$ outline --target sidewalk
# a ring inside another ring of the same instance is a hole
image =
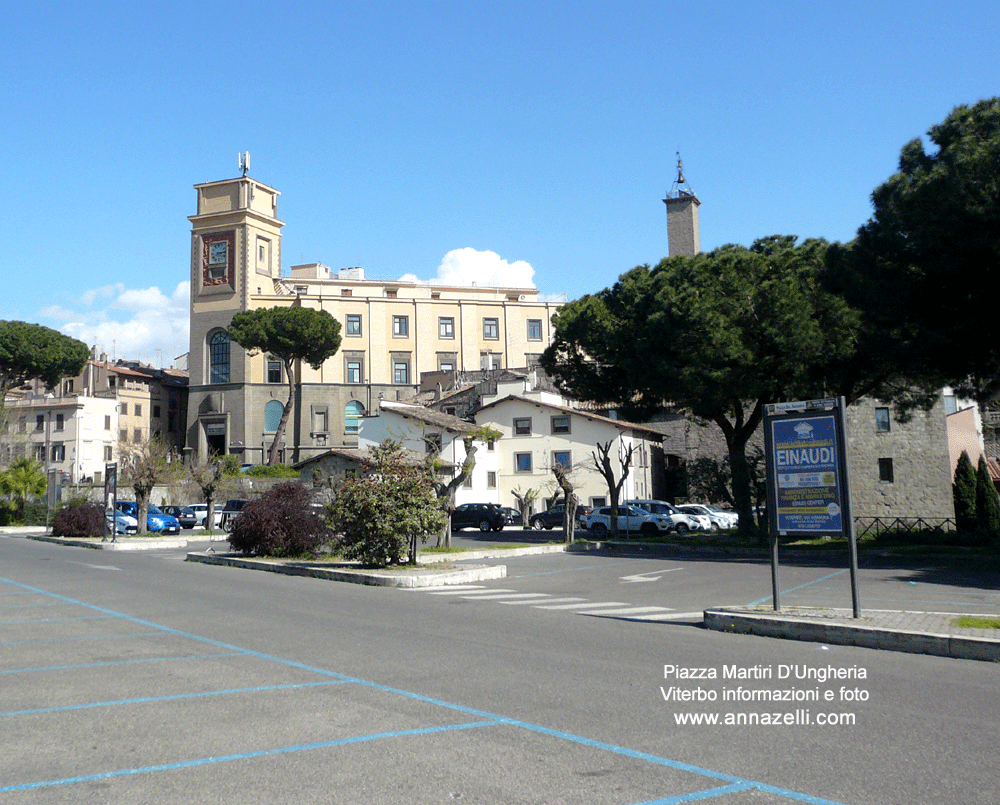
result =
[[[862,610],[858,619],[853,618],[852,610],[791,606],[776,612],[771,607],[732,607],[704,610],[704,626],[711,630],[860,647],[990,661],[1000,661],[1000,629],[961,628],[953,625],[959,614],[911,611]]]

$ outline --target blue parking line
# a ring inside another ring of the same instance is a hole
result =
[[[25,715],[33,715],[56,712],[80,710],[114,706],[200,698],[242,693],[283,690],[345,684],[344,680],[331,680],[319,682],[286,684],[221,690],[195,693],[188,693],[118,700],[41,708],[18,711],[0,712],[0,718]]]
[[[115,661],[99,662],[17,669],[0,670],[0,676],[10,674],[70,670],[88,668],[137,664],[151,662],[162,662],[184,660],[196,660],[237,656],[241,656],[244,652],[227,652],[223,653],[183,656],[160,657]]]
[[[372,734],[321,742],[262,750],[225,756],[219,756],[137,768],[92,774],[69,778],[12,785],[0,787],[0,793],[30,790],[133,775],[189,768],[212,764],[250,759],[347,745],[387,738],[404,737],[437,733],[454,730],[475,728],[483,726],[490,726],[491,722],[472,723]]]
[[[223,757],[214,757],[64,779],[0,787],[0,792],[32,789],[121,776],[183,768],[214,763],[337,746],[379,739],[429,734],[455,729],[507,725],[670,768],[726,782],[742,790],[752,788],[809,805],[845,805],[837,802],[777,787],[654,755],[478,710],[465,706],[390,687],[271,655],[245,649],[147,621],[6,579],[0,579],[10,584],[134,623],[157,629],[166,634],[184,637],[206,644],[274,662],[284,666],[305,670],[345,682],[352,682],[371,689],[387,692],[481,718],[481,721],[458,725],[374,734],[318,743],[279,748]],[[211,694],[189,694],[171,698],[184,698]],[[847,571],[841,570],[825,579]],[[306,683],[317,685],[325,683]]]
[[[849,569],[845,568],[817,579],[785,590],[779,590],[780,593],[789,593],[817,583],[836,576],[846,573]],[[759,605],[767,601],[771,601],[773,597],[771,594],[746,605],[753,606]]]

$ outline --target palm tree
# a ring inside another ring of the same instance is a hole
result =
[[[25,506],[29,496],[37,497],[45,493],[47,485],[47,480],[41,464],[37,461],[23,456],[13,461],[6,471],[0,474],[0,491],[13,497],[16,504],[16,516],[19,521],[23,520]]]

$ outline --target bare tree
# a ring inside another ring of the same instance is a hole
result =
[[[154,487],[175,475],[178,462],[172,461],[171,446],[156,436],[149,436],[134,440],[126,439],[119,442],[119,452],[122,476],[135,493],[139,534],[147,531],[147,516],[150,496]]]
[[[476,464],[475,456],[478,451],[475,441],[492,442],[501,436],[500,432],[488,426],[482,426],[474,430],[466,432],[462,437],[465,455],[458,472],[445,482],[440,473],[442,466],[440,455],[442,445],[438,436],[425,436],[424,440],[430,450],[427,461],[432,471],[434,491],[447,517],[444,527],[438,536],[437,547],[451,547],[451,516],[456,508],[456,493],[473,471]]]
[[[530,488],[521,493],[520,487],[512,490],[512,494],[517,501],[522,520],[522,529],[530,529],[530,524],[529,520],[531,504],[537,499],[539,494],[537,489]]]
[[[613,441],[609,441],[603,444],[599,442],[595,445],[597,450],[591,454],[597,469],[604,478],[608,487],[610,507],[609,530],[612,535],[618,535],[618,509],[621,491],[629,474],[635,445],[630,444],[626,447],[623,443],[619,443],[618,460],[621,470],[620,477],[616,478],[615,470],[610,457]]]
[[[209,532],[209,540],[212,541],[214,530],[215,499],[217,493],[224,483],[224,465],[220,460],[213,458],[204,461],[194,458],[185,468],[185,477],[198,488],[207,506],[206,524]]]
[[[558,461],[552,464],[552,471],[563,494],[565,504],[564,513],[564,524],[565,542],[573,545],[575,537],[576,513],[578,502],[570,476],[570,471]]]

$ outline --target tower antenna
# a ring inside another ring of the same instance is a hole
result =
[[[250,168],[250,151],[239,152],[238,157],[239,167],[242,172],[242,176],[245,178]]]

